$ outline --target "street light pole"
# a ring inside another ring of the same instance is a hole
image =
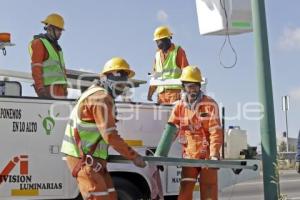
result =
[[[257,67],[257,71],[259,90],[259,100],[263,108],[262,114],[263,116],[260,122],[261,141],[262,151],[263,174],[264,188],[264,200],[275,200],[279,199],[280,193],[278,172],[277,171],[277,161],[276,136],[275,125],[274,108],[272,86],[271,70],[270,63],[268,42],[267,29],[266,17],[265,10],[265,0],[252,0],[252,5],[253,27],[255,41],[256,53]]]
[[[286,129],[286,142],[287,147],[286,149],[288,153],[289,151],[289,144],[288,137],[289,139],[288,134],[288,118],[287,113],[289,109],[289,96],[287,95],[285,96],[283,96],[282,99],[282,108],[285,113],[285,117]]]

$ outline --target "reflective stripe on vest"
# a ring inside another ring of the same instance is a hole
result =
[[[96,123],[91,123],[80,120],[78,113],[78,109],[80,104],[89,96],[98,91],[107,91],[100,87],[96,86],[89,89],[81,95],[71,114],[71,118],[66,128],[62,146],[61,151],[66,154],[76,157],[80,156],[79,150],[74,137],[74,129],[77,128],[81,140],[81,144],[83,151],[85,154],[89,152],[90,148],[98,139],[100,136],[100,141],[97,146],[95,152],[94,150],[93,156],[103,159],[107,159],[108,155],[108,145],[103,139],[97,127]]]
[[[179,66],[178,67],[176,61],[177,55],[177,51],[178,53],[179,46],[175,46],[174,50],[170,51],[167,56],[163,63],[162,64],[160,53],[160,51],[157,51],[155,61],[156,59],[155,67],[155,71],[160,73],[162,74],[161,77],[163,79],[176,79],[180,78],[181,72],[181,70]],[[157,91],[159,93],[163,92],[166,89],[181,89],[181,86],[158,86]]]
[[[44,38],[39,38],[42,42],[46,49],[48,53],[48,59],[43,62],[42,64],[43,80],[43,84],[46,86],[56,84],[62,84],[66,86],[67,82],[65,74],[65,66],[62,51],[56,52],[56,51],[48,40]],[[29,50],[31,55],[32,55],[31,44]]]

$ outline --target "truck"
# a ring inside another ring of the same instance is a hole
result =
[[[76,181],[72,176],[60,151],[61,144],[63,139],[66,125],[69,119],[70,113],[77,99],[42,99],[30,96],[22,95],[22,85],[19,81],[21,79],[31,80],[31,75],[28,73],[5,70],[0,70],[0,76],[15,77],[18,81],[4,80],[0,81],[0,123],[1,131],[0,150],[1,154],[0,159],[0,199],[4,200],[27,199],[81,199]],[[118,121],[117,126],[119,133],[129,145],[136,149],[142,155],[151,155],[155,150],[173,106],[169,105],[161,105],[153,103],[117,101],[116,105],[118,113],[117,117]],[[137,199],[150,199],[153,185],[153,177],[150,168],[155,167],[150,164],[144,169],[138,168],[130,163],[109,163],[108,167],[118,194],[118,198],[122,200]],[[165,166],[163,171],[160,171],[163,193],[166,198],[175,200],[179,190],[181,166]],[[244,170],[237,172],[228,168],[219,168],[219,190],[237,183],[259,176],[259,170]],[[181,145],[175,140],[170,152],[169,157],[181,157]],[[199,186],[197,183],[194,193],[194,199],[199,199]],[[72,73],[67,77],[72,84],[78,76]],[[244,160],[249,164],[255,164],[259,166],[259,160]],[[113,150],[109,149],[110,156],[118,153]],[[138,87],[142,81],[135,81]],[[82,82],[91,83],[86,80],[81,80]]]

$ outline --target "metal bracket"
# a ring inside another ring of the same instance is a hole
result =
[[[6,51],[5,47],[10,46],[15,46],[15,44],[8,42],[0,42],[0,50],[1,48],[4,56],[6,55]]]

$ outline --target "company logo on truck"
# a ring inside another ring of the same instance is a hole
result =
[[[61,190],[64,184],[60,183],[53,183],[49,182],[45,183],[37,183],[33,181],[33,177],[29,173],[29,159],[28,155],[21,155],[15,157],[10,160],[2,170],[0,174],[0,185],[6,183],[15,183],[19,184],[19,186],[18,190],[40,190],[38,189],[47,190]],[[18,168],[19,166],[19,174],[12,174],[13,169]]]
[[[48,110],[48,116],[44,117],[42,117],[39,113],[39,116],[42,120],[42,124],[45,131],[46,135],[50,135],[52,130],[54,129],[55,125],[55,120],[54,120],[52,116],[51,118],[50,111],[51,110]],[[57,117],[59,116],[59,113],[58,113],[54,116]]]
[[[28,156],[26,155],[22,155],[15,157],[9,161],[0,174],[0,184],[2,184],[4,182],[16,183],[17,182],[27,182],[27,181],[31,182],[31,176],[28,176]],[[20,175],[9,175],[12,170],[14,169],[18,162],[19,164],[19,171]]]

